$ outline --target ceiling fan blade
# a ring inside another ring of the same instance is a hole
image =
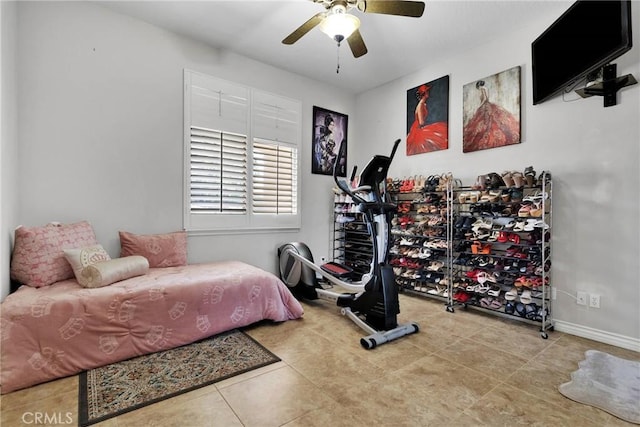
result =
[[[386,14],[413,17],[421,17],[425,8],[425,3],[421,1],[388,0],[387,0],[363,0],[358,3],[358,7],[362,12],[371,13]]]
[[[291,45],[297,41],[308,32],[319,24],[324,20],[326,16],[326,12],[320,12],[312,17],[299,27],[295,30],[288,36],[284,39],[282,41],[283,44]]]
[[[355,58],[361,57],[366,54],[368,50],[363,40],[360,32],[356,29],[347,39],[350,48]]]

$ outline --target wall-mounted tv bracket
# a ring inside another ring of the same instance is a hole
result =
[[[617,64],[608,64],[602,67],[602,81],[576,91],[581,97],[585,98],[593,96],[603,96],[604,98],[603,103],[605,107],[613,106],[617,104],[617,92],[624,87],[633,85],[637,83],[637,81],[631,73],[624,76],[616,77],[617,71]]]

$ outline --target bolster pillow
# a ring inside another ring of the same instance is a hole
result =
[[[85,267],[76,276],[77,281],[83,286],[89,288],[95,288],[109,285],[113,283],[137,276],[143,275],[147,273],[149,269],[149,264],[146,258],[142,256],[128,256],[100,262]]]

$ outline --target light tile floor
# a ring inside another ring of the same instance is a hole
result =
[[[639,353],[552,331],[547,340],[542,339],[536,327],[457,308],[453,313],[446,312],[441,302],[401,294],[401,322],[414,321],[420,323],[420,332],[369,351],[362,349],[359,343],[361,332],[352,322],[340,315],[338,307],[322,302],[306,302],[304,319],[277,324],[262,324],[247,329],[248,333],[281,358],[281,362],[172,398],[97,424],[105,426],[260,426],[445,426],[609,426],[630,425],[600,410],[573,402],[558,394],[557,385],[567,382],[587,349],[598,349],[627,359],[640,360]],[[78,377],[73,376],[5,395],[0,398],[2,427],[46,425],[35,421],[37,414],[47,414],[52,425],[77,425]]]

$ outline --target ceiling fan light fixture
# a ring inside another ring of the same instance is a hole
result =
[[[341,41],[347,38],[360,27],[360,21],[356,16],[345,13],[330,13],[319,25],[320,30],[329,36],[332,40]]]

